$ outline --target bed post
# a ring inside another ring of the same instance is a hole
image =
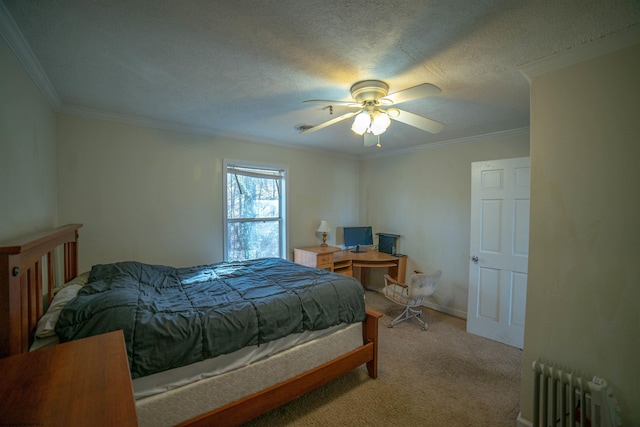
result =
[[[10,332],[11,326],[16,320],[11,308],[16,305],[16,297],[9,265],[14,265],[13,258],[15,256],[7,252],[2,252],[0,259],[0,349],[0,358],[11,354],[10,350],[15,344],[10,342],[11,336]],[[6,248],[1,248],[0,250],[4,250]]]
[[[43,276],[46,272],[49,303],[51,300],[54,281],[55,256],[53,251],[59,246],[64,245],[64,279],[68,280],[77,275],[78,254],[77,249],[78,230],[83,224],[71,224],[6,242],[0,249],[0,357],[27,352],[37,323],[43,312]],[[46,256],[46,262],[42,261]]]
[[[383,314],[370,309],[366,309],[366,320],[363,326],[363,336],[364,344],[371,342],[373,343],[373,359],[367,362],[366,364],[369,376],[373,379],[377,379],[378,338],[378,320]]]

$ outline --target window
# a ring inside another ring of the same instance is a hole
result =
[[[285,195],[285,183],[286,171],[283,167],[249,164],[225,160],[224,165],[226,173],[223,180],[225,188],[225,234],[224,251],[225,261],[243,260],[267,257],[277,257],[286,258],[286,229],[285,214],[286,210]]]

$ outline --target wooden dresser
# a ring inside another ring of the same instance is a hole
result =
[[[127,356],[122,331],[117,331],[0,359],[0,371],[2,375],[0,382],[0,425],[23,426],[138,426],[137,417]]]

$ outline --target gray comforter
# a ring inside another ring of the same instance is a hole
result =
[[[247,345],[258,345],[294,333],[310,330],[320,330],[337,324],[359,322],[365,320],[364,292],[358,281],[352,278],[318,269],[310,268],[277,258],[270,258],[241,262],[224,263],[188,268],[177,268],[129,262],[93,266],[90,275],[89,282],[61,312],[55,331],[62,342],[122,329],[124,333],[132,376],[136,378],[235,351]]]

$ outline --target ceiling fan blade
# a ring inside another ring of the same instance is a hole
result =
[[[434,85],[427,83],[426,83],[416,86],[390,94],[380,99],[380,103],[384,105],[401,103],[424,97],[432,96],[440,94],[442,92],[440,88]]]
[[[364,146],[367,147],[377,145],[379,142],[379,135],[373,135],[375,134],[369,132],[365,132],[364,135]]]
[[[392,119],[406,124],[423,130],[434,134],[438,133],[444,129],[444,124],[437,121],[420,116],[403,110],[397,110],[397,116],[390,115],[388,116]]]
[[[349,107],[354,108],[358,108],[362,106],[360,103],[356,103],[347,101],[323,100],[313,99],[315,100],[306,100],[302,102],[305,103],[319,103],[327,105],[337,105]]]
[[[347,113],[330,120],[322,123],[300,132],[300,134],[306,134],[311,133],[334,124],[347,119],[356,115],[360,113],[363,110],[357,110],[359,111],[351,112]]]

